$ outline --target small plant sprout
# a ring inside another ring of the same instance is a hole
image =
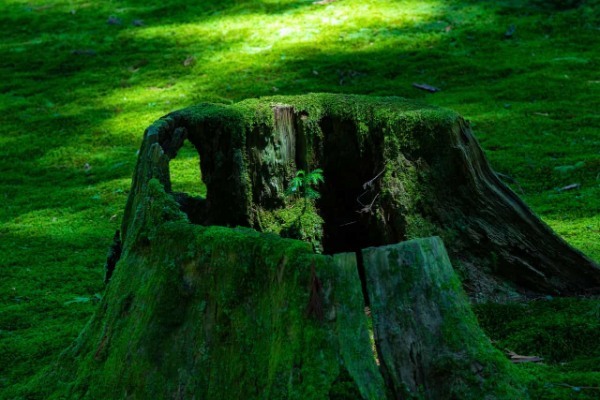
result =
[[[319,237],[322,237],[322,227],[323,221],[312,205],[312,200],[320,199],[320,194],[317,189],[318,185],[324,182],[323,169],[316,169],[311,172],[307,172],[303,170],[298,170],[294,178],[290,181],[289,186],[285,193],[289,197],[302,199],[302,207],[299,212],[295,211],[296,217],[290,224],[282,229],[281,234],[283,236],[307,241],[311,243],[315,252],[320,253],[322,249]],[[298,202],[290,208],[297,210]]]
[[[320,198],[320,194],[316,188],[319,184],[324,182],[324,178],[322,169],[316,169],[311,172],[307,172],[303,170],[299,170],[291,181],[286,193],[289,196],[297,196],[303,198],[305,207],[309,199],[316,199]]]

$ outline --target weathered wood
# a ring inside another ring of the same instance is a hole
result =
[[[393,399],[420,392],[431,399],[525,399],[508,361],[492,348],[478,327],[439,238],[423,240],[364,251],[365,268],[350,254],[366,247],[396,243],[418,236],[443,236],[472,296],[508,295],[513,289],[566,294],[600,286],[600,271],[596,264],[558,238],[494,175],[465,121],[454,113],[393,98],[334,95],[312,95],[247,101],[230,106],[203,104],[170,114],[146,129],[122,223],[122,250],[99,309],[73,345],[65,351],[53,369],[38,381],[49,398],[116,399],[142,398],[279,399],[380,399],[392,392]],[[326,180],[319,203],[301,208],[302,226],[319,233],[324,219],[324,249],[335,257],[314,254],[309,245],[251,229],[281,232],[285,213],[299,219],[284,191],[295,170],[323,168]],[[207,199],[172,192],[169,163],[186,139],[198,150]],[[366,288],[375,321],[376,341],[384,377],[380,377],[369,343],[359,271],[368,278]]]
[[[354,254],[331,256],[315,255],[307,243],[259,233],[248,228],[208,227],[190,224],[171,195],[157,179],[151,179],[144,185],[143,194],[146,201],[139,212],[134,214],[127,243],[97,312],[73,345],[67,349],[41,382],[47,398],[92,399],[315,399],[383,399],[385,390],[372,354],[363,306],[361,286]],[[313,271],[318,272],[323,318],[319,321],[307,312]]]
[[[524,391],[517,379],[511,374],[508,362],[500,352],[494,349],[479,327],[440,238],[417,239],[394,245],[364,249],[363,256],[367,278],[367,287],[374,324],[375,340],[382,371],[395,400],[419,394],[430,400],[462,399],[493,399],[502,398],[521,399],[525,397]]]
[[[558,237],[508,188],[501,182],[489,165],[467,122],[454,112],[408,102],[402,99],[322,94],[249,100],[233,105],[203,104],[169,114],[147,129],[122,227],[125,241],[132,213],[138,208],[137,194],[144,179],[150,176],[156,177],[170,190],[168,163],[186,136],[198,150],[207,196],[206,202],[184,200],[183,207],[195,224],[242,225],[277,232],[280,216],[264,217],[291,206],[284,189],[297,169],[323,168],[326,184],[318,188],[323,194],[316,207],[324,221],[323,248],[330,254],[395,243],[417,237],[441,236],[469,294],[476,299],[491,299],[533,294],[571,295],[600,289],[600,269],[596,263]],[[321,229],[312,229],[315,234],[313,241],[320,240]]]
[[[335,287],[332,297],[334,303],[335,319],[338,327],[337,331],[343,333],[338,338],[345,343],[340,343],[341,354],[349,374],[356,382],[363,399],[384,399],[386,392],[383,380],[375,362],[375,358],[370,351],[371,346],[367,328],[366,316],[363,311],[364,301],[357,266],[356,253],[341,253],[333,256],[335,267],[334,277]]]
[[[110,280],[114,271],[115,267],[121,256],[122,250],[122,244],[119,230],[117,230],[113,238],[113,241],[110,247],[107,255],[107,259],[105,265],[105,272],[104,283],[107,284]]]

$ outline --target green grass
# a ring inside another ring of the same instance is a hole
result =
[[[27,380],[71,342],[94,310],[94,301],[67,303],[78,297],[90,297],[102,292],[103,261],[113,234],[120,222],[143,129],[165,113],[202,101],[232,102],[269,94],[299,94],[318,91],[403,96],[456,110],[469,119],[495,169],[519,182],[511,185],[554,230],[595,259],[600,261],[600,75],[600,1],[576,1],[374,0],[339,0],[327,5],[314,5],[311,0],[198,1],[117,0],[97,2],[79,0],[4,0],[0,5],[0,201],[0,397],[10,398],[11,387]],[[203,187],[193,185],[198,176],[196,156],[188,149],[181,154],[174,172],[176,185],[202,194]],[[581,382],[598,387],[598,372],[583,363],[567,373],[558,363],[546,367],[558,382],[567,374],[579,374]],[[427,83],[443,90],[431,95],[413,88],[412,82]],[[567,389],[548,386],[540,398],[554,398]],[[578,189],[560,192],[559,188],[575,183],[582,185]],[[568,390],[568,396],[587,396],[591,392]],[[106,23],[110,15],[123,21],[119,26]],[[504,37],[510,25],[516,26],[512,38]],[[136,19],[144,20],[142,27],[131,24]]]

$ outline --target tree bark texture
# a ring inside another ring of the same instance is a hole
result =
[[[367,278],[367,289],[373,317],[375,338],[382,372],[395,399],[403,399],[418,394],[427,399],[503,398],[522,398],[523,390],[519,381],[511,374],[504,357],[493,348],[479,327],[440,238],[413,239],[399,244],[363,249],[363,255]]]
[[[135,215],[128,234],[136,237],[135,241],[128,240],[97,312],[74,344],[64,352],[45,379],[46,398],[93,399],[317,399],[385,399],[385,387],[374,358],[369,338],[360,281],[354,254],[330,256],[316,255],[307,243],[259,233],[249,228],[208,227],[190,224],[173,198],[158,180],[151,178],[144,190],[147,201]],[[315,295],[322,311],[320,319],[308,311],[315,279],[320,282]]]
[[[596,264],[560,239],[496,178],[465,121],[455,113],[398,99],[323,94],[250,100],[233,105],[203,104],[167,115],[146,129],[121,228],[121,255],[112,273],[99,309],[73,345],[65,351],[49,372],[37,381],[45,398],[102,399],[397,399],[401,398],[456,399],[519,399],[528,398],[509,362],[496,351],[480,330],[449,260],[457,267],[471,296],[504,296],[515,291],[569,294],[600,286],[600,272]],[[258,231],[276,231],[281,217],[294,206],[284,191],[297,170],[323,169],[326,183],[318,188],[323,196],[309,211],[317,210],[321,220],[325,255],[314,254],[309,244]],[[207,196],[203,199],[172,191],[169,163],[187,139],[197,148]],[[372,351],[364,305],[371,303],[376,353]],[[411,238],[441,236],[398,244]],[[443,248],[442,238],[450,250],[450,259]]]
[[[343,400],[370,399],[527,399],[527,393],[513,367],[481,332],[439,238],[418,240],[365,251],[366,265],[369,271],[368,294],[372,300],[375,342],[383,368],[378,368],[370,337],[355,253],[316,255],[307,243],[266,234],[247,228],[191,225],[173,198],[159,181],[151,178],[145,190],[148,201],[128,231],[137,238],[126,245],[97,312],[75,342],[37,383],[44,399],[332,399]],[[310,312],[316,302],[321,312]]]
[[[146,132],[122,229],[125,240],[140,188],[148,177],[156,177],[170,190],[169,161],[187,137],[199,151],[203,180],[207,187],[207,200],[191,199],[179,194],[180,203],[192,222],[207,225],[243,225],[266,231],[279,231],[268,224],[270,215],[290,205],[284,191],[297,169],[323,168],[326,184],[319,188],[323,196],[317,203],[318,212],[324,221],[322,243],[326,253],[357,252],[366,247],[390,244],[414,238],[437,235],[443,239],[468,293],[474,298],[491,299],[523,294],[569,295],[597,290],[600,286],[600,269],[597,264],[556,235],[501,181],[490,167],[467,122],[453,112],[394,98],[320,94],[292,97],[279,97],[245,101],[231,106],[203,104],[170,114],[153,124]]]

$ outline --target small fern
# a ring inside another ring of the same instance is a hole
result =
[[[281,236],[288,237],[308,241],[312,244],[315,252],[320,253],[322,250],[321,240],[322,236],[322,225],[323,221],[312,205],[312,201],[320,198],[320,194],[317,189],[318,185],[325,182],[322,169],[316,169],[311,172],[307,172],[303,170],[299,170],[291,181],[286,192],[287,196],[294,197],[302,199],[302,208],[296,219],[288,226],[282,229]]]
[[[304,199],[306,203],[310,199],[316,199],[320,198],[320,193],[315,189],[319,184],[324,182],[324,178],[322,169],[316,169],[308,173],[303,170],[299,170],[291,181],[286,193],[288,196],[298,196]]]

